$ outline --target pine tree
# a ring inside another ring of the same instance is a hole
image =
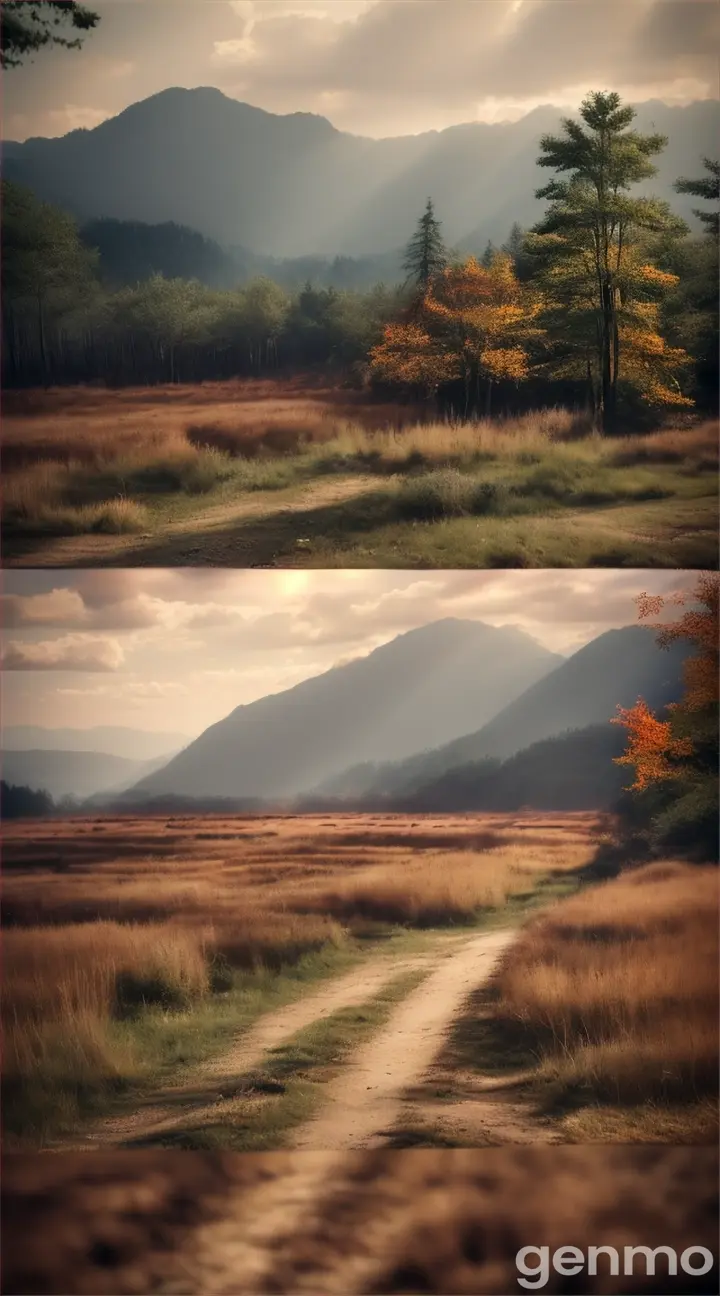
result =
[[[704,158],[703,163],[708,175],[695,179],[679,178],[673,187],[679,193],[685,193],[717,204],[720,200],[720,161]],[[706,228],[709,235],[717,240],[720,235],[720,210],[708,211],[701,209],[694,209],[693,214],[699,218]]]
[[[432,199],[428,198],[424,214],[419,220],[415,232],[407,246],[402,267],[408,272],[408,276],[423,292],[427,289],[433,278],[445,268],[448,258],[441,232],[441,223],[435,216]]]
[[[3,0],[0,10],[0,66],[7,68],[19,66],[27,56],[48,45],[54,45],[72,49],[82,46],[83,36],[78,35],[71,39],[59,34],[57,29],[63,24],[68,25],[77,32],[82,33],[94,28],[100,20],[99,16],[74,0]]]
[[[486,269],[490,268],[497,253],[497,249],[491,240],[488,240],[484,251],[480,260],[480,264]]]
[[[521,282],[525,282],[532,276],[532,259],[528,254],[526,247],[526,233],[519,223],[515,222],[512,227],[507,239],[502,245],[501,250],[512,258],[516,275]]]
[[[648,262],[651,239],[662,233],[684,234],[688,228],[671,213],[668,205],[655,199],[627,197],[629,187],[656,173],[650,158],[662,151],[668,141],[662,135],[641,135],[630,128],[636,112],[615,93],[593,93],[581,104],[581,122],[564,119],[564,135],[542,137],[539,165],[552,168],[567,178],[555,179],[535,194],[550,201],[550,207],[527,241],[529,247],[539,258],[548,297],[555,307],[553,325],[564,367],[557,370],[559,376],[587,375],[599,424],[605,432],[614,429],[619,383],[624,378],[651,404],[691,404],[682,394],[675,373],[688,358],[678,348],[667,348],[658,332],[659,300],[678,283],[676,277],[658,271]]]

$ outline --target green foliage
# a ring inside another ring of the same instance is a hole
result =
[[[628,197],[630,187],[656,173],[651,160],[668,143],[662,135],[642,135],[630,129],[636,111],[616,94],[593,93],[582,103],[580,122],[565,118],[563,136],[543,136],[538,165],[553,169],[561,176],[537,191],[537,197],[549,199],[549,209],[527,242],[537,259],[537,279],[546,300],[545,322],[552,342],[545,367],[557,376],[586,378],[592,403],[604,431],[613,429],[621,380],[641,389],[649,400],[661,404],[682,403],[674,372],[683,364],[683,354],[667,350],[657,332],[657,304],[676,281],[655,271],[648,262],[656,237],[678,238],[687,230],[664,203],[653,199]]]
[[[96,220],[79,232],[73,219],[19,185],[3,181],[3,382],[6,387],[102,381],[114,385],[216,380],[325,366],[361,385],[371,377],[368,358],[381,344],[386,328],[416,317],[421,291],[448,266],[449,257],[430,198],[405,252],[409,281],[402,287],[357,289],[352,285],[369,282],[370,264],[336,257],[331,273],[348,286],[331,286],[327,258],[300,257],[291,267],[236,249],[227,252],[195,231],[170,223],[154,226],[132,221]],[[682,238],[684,227],[662,202],[629,196],[627,187],[653,174],[652,157],[663,147],[663,137],[632,131],[633,111],[613,95],[593,95],[585,101],[579,122],[565,121],[562,136],[542,139],[540,164],[557,170],[558,176],[539,193],[551,201],[545,217],[529,235],[515,222],[501,251],[523,289],[523,303],[534,324],[524,347],[529,401],[553,402],[579,404],[585,392],[599,422],[612,428],[618,400],[629,424],[638,425],[650,409],[671,404],[716,408],[718,388],[717,239]],[[508,410],[524,407],[515,378],[495,374],[484,395],[463,377],[454,379],[446,368],[430,386],[442,408],[484,407]],[[706,161],[708,178],[678,182],[677,188],[710,200],[717,195],[717,164]],[[489,243],[482,262],[492,268],[499,258]],[[389,276],[398,275],[398,253],[386,261]],[[466,313],[457,319],[465,333],[472,322]],[[10,17],[19,6],[3,5]]]
[[[707,175],[695,179],[680,178],[675,185],[676,192],[686,193],[716,204],[720,203],[720,161],[704,157],[703,162]],[[694,209],[693,214],[697,216],[705,226],[710,237],[716,241],[720,235],[720,210],[708,211],[704,209]]]
[[[1,186],[3,247],[2,270],[3,298],[13,305],[41,302],[63,311],[87,299],[94,286],[93,276],[98,257],[81,243],[75,220],[54,206],[38,201],[30,190],[4,179]]]
[[[78,35],[70,39],[57,30],[63,25],[67,31],[68,25],[77,32],[86,32],[94,28],[100,20],[99,16],[74,0],[4,0],[0,9],[0,66],[7,68],[19,66],[26,57],[49,45],[53,45],[73,49],[81,47],[84,36]]]
[[[80,231],[83,244],[98,253],[100,279],[111,288],[134,286],[158,273],[169,279],[196,279],[209,287],[224,288],[237,281],[240,274],[240,264],[215,242],[194,230],[172,222],[155,224],[104,217],[84,224]]]

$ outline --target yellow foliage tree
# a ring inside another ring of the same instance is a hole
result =
[[[528,345],[540,332],[536,323],[541,306],[540,298],[518,283],[510,256],[498,252],[486,268],[473,257],[461,264],[449,266],[431,280],[411,322],[388,325],[382,341],[370,354],[371,371],[387,381],[417,386],[433,394],[441,384],[458,380],[463,382],[466,414],[473,391],[478,395],[484,384],[486,396],[486,410],[489,414],[492,384],[501,380],[522,381],[529,373]]]

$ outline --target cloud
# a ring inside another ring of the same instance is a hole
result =
[[[70,634],[60,638],[35,642],[10,641],[3,652],[2,668],[7,671],[114,671],[119,669],[125,658],[123,649],[117,640],[106,637],[95,637],[79,634]]]
[[[0,618],[5,629],[79,625],[86,621],[86,609],[82,598],[76,589],[58,588],[47,593],[24,596],[8,594],[0,596]]]
[[[469,3],[465,0],[382,0],[349,20],[335,21],[317,11],[293,12],[289,5],[260,9],[246,21],[242,38],[225,42],[221,62],[242,61],[243,96],[281,112],[300,107],[318,110],[331,95],[343,117],[334,124],[358,128],[348,118],[372,120],[371,133],[378,133],[376,123],[417,119],[416,131],[459,121],[498,116],[498,104],[506,103],[515,116],[544,102],[577,101],[588,88],[624,85],[665,90],[689,78],[706,93],[714,93],[717,76],[714,52],[720,31],[720,9],[701,0],[567,0],[495,0],[490,4]],[[442,48],[449,52],[445,59],[437,57]]]
[[[142,727],[177,728],[180,713],[184,730],[199,732],[239,706],[278,692],[369,652],[410,629],[447,617],[479,620],[495,626],[516,626],[552,650],[568,654],[607,629],[638,622],[634,599],[642,592],[665,594],[696,584],[693,572],[631,570],[492,570],[488,571],[284,570],[136,569],[67,572],[11,569],[3,578],[15,623],[5,659],[5,722],[82,726],[126,723],[128,713],[148,716]],[[128,609],[152,611],[152,624],[143,629],[112,632],[106,628],[126,619]],[[53,678],[51,672],[74,670],[75,678]],[[50,622],[58,628],[57,638],[46,634]]]
[[[137,700],[142,701],[170,698],[189,695],[189,688],[181,682],[158,681],[132,682],[121,683],[123,684],[101,685],[85,687],[67,687],[57,689],[57,693],[62,696],[85,697],[102,697],[123,700]]]
[[[6,132],[12,139],[35,133],[59,134],[77,125],[89,125],[171,85],[211,85],[273,112],[313,111],[327,114],[339,129],[381,136],[436,129],[465,121],[515,118],[546,102],[571,109],[589,88],[616,88],[637,99],[716,96],[720,5],[702,0],[446,0],[242,0],[176,5],[169,23],[167,0],[121,4],[99,1],[102,20],[78,56],[65,51],[47,51],[5,81]]]

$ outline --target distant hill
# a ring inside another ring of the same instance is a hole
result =
[[[482,248],[488,238],[501,243],[516,220],[526,227],[538,218],[542,208],[533,191],[548,178],[536,165],[540,135],[558,128],[561,111],[543,105],[516,123],[472,123],[418,135],[374,140],[337,131],[325,118],[305,113],[278,116],[227,97],[215,88],[171,88],[134,105],[91,130],[78,130],[58,139],[36,139],[4,145],[3,174],[74,213],[82,223],[104,217],[157,224],[172,222],[195,230],[229,249],[238,245],[260,256],[283,257],[388,254],[405,244],[429,194],[434,198],[448,242],[466,248]],[[716,156],[720,106],[713,100],[674,108],[653,100],[638,106],[637,128],[666,133],[670,144],[658,160],[658,174],[642,188],[672,202],[673,209],[692,222],[693,197],[674,194],[672,185],[677,176],[700,174],[702,155]]]
[[[628,780],[628,770],[613,763],[626,747],[626,735],[622,729],[608,724],[591,726],[537,742],[506,760],[493,770],[489,761],[464,765],[422,785],[402,803],[404,808],[412,812],[453,812],[477,810],[498,811],[528,809],[565,811],[607,809],[615,804]]]
[[[561,659],[517,629],[489,627],[480,622],[446,619],[403,634],[361,659],[336,668],[285,691],[238,708],[209,729],[164,768],[139,782],[132,794],[273,799],[291,797],[310,790],[348,762],[376,761],[387,758],[398,760],[454,738],[489,721],[503,707],[554,668]]]
[[[240,253],[236,258],[227,253],[213,240],[206,238],[196,231],[172,222],[153,225],[138,221],[122,221],[107,217],[89,221],[81,228],[81,238],[87,247],[99,253],[99,277],[111,288],[136,284],[160,273],[166,278],[196,279],[210,288],[231,287],[247,274]]]
[[[98,726],[87,728],[53,728],[36,725],[9,725],[2,728],[2,752],[35,750],[52,751],[96,751],[131,760],[142,761],[164,756],[181,748],[191,741],[191,735],[179,732],[154,732],[123,726]]]
[[[28,788],[33,791],[46,791],[55,801],[67,796],[84,799],[99,793],[120,793],[144,776],[166,763],[172,753],[149,760],[132,760],[98,751],[48,750],[4,751],[2,758],[3,779],[9,784]]]
[[[632,706],[640,695],[654,708],[662,708],[680,696],[682,664],[691,647],[679,641],[666,651],[659,649],[652,633],[642,626],[631,626],[603,633],[557,667],[502,710],[485,726],[433,751],[400,763],[350,768],[329,780],[316,792],[338,797],[361,798],[373,795],[409,795],[452,770],[486,759],[504,761],[535,744],[571,731],[608,723],[619,706]]]

